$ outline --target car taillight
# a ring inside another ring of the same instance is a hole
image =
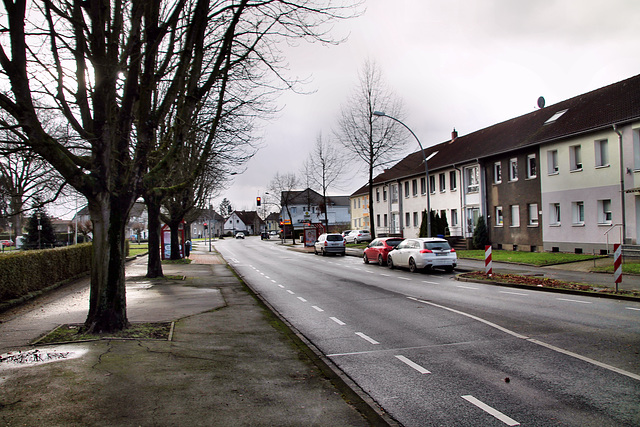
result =
[[[324,244],[324,246],[328,246],[328,241],[325,241]]]
[[[423,249],[419,251],[421,252],[419,253],[432,253],[434,252],[428,249]]]
[[[451,247],[450,252],[456,252],[454,248],[452,248]]]

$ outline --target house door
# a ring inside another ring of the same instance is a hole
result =
[[[471,237],[473,235],[475,228],[477,224],[480,213],[479,207],[473,207],[471,208],[467,208],[467,214],[466,218],[467,222],[467,237]]]

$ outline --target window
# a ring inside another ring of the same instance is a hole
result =
[[[474,193],[479,191],[479,171],[477,166],[465,168],[465,184],[467,193]]]
[[[633,142],[634,164],[634,169],[636,170],[640,170],[640,129],[633,129]]]
[[[501,169],[501,162],[498,162],[494,163],[494,169],[493,167],[494,173],[494,181],[493,179],[494,184],[498,184],[502,182]]]
[[[502,227],[503,225],[503,217],[502,206],[496,206],[495,209],[495,223],[496,227]]]
[[[417,179],[413,179],[412,182],[412,192],[414,197],[418,195]]]
[[[538,208],[537,204],[528,204],[528,225],[531,226],[538,226]]]
[[[399,199],[398,185],[397,184],[393,184],[390,186],[391,196],[391,203],[398,203]]]
[[[520,216],[519,205],[511,205],[511,227],[519,227],[520,225]]]
[[[548,173],[549,175],[556,174],[559,172],[558,160],[558,151],[556,150],[549,150],[547,153],[548,169]]]
[[[457,184],[456,171],[450,171],[449,175],[450,189],[452,191],[456,191],[457,189]]]
[[[446,178],[444,173],[440,173],[439,176],[439,191],[441,192],[445,192],[446,190]]]
[[[537,165],[536,156],[535,154],[531,154],[527,156],[527,177],[528,179],[532,179],[537,177]]]
[[[457,211],[456,209],[452,209],[451,212],[451,221],[452,221],[451,225],[453,226],[457,226],[458,224],[458,216]]]
[[[297,212],[297,207],[291,207],[290,210],[292,214],[296,214]]]
[[[577,171],[582,170],[583,166],[582,164],[581,145],[569,146],[570,152],[570,171]]]
[[[426,181],[424,177],[420,179],[421,190],[421,194],[424,195],[426,194]]]
[[[604,167],[609,166],[608,144],[608,140],[604,139],[606,140],[601,140],[595,141],[595,152],[596,164],[595,162],[596,167]]]
[[[511,158],[509,162],[509,181],[517,181],[518,177],[518,169],[517,171],[518,166],[517,162],[517,158]]]
[[[418,212],[413,212],[413,226],[415,227],[419,227],[418,220]]]
[[[386,202],[387,200],[387,190],[385,186],[383,189],[383,202]]]
[[[580,201],[577,201],[572,203],[572,221],[574,225],[584,225],[584,202]]]
[[[376,188],[376,202],[378,202],[379,204],[380,200],[380,195],[379,190],[380,189]]]
[[[560,204],[558,203],[552,203],[550,204],[549,217],[549,224],[553,226],[557,226],[561,224],[560,209]]]
[[[376,216],[376,221],[377,227],[380,227],[380,216],[378,213]]]
[[[407,181],[404,185],[404,194],[405,198],[408,198],[410,195],[410,191],[409,182]]]
[[[611,224],[612,222],[611,202],[610,198],[605,200],[598,200],[598,224]]]
[[[430,194],[435,194],[435,177],[434,175],[430,175],[429,178],[429,188]]]
[[[405,214],[405,227],[409,227],[410,225],[410,214],[411,213],[407,212]]]
[[[561,110],[553,114],[544,124],[549,124],[553,123],[557,120],[568,111],[566,108],[565,110]]]
[[[384,220],[383,224],[385,228],[388,227],[388,215],[386,214],[383,215],[383,220]]]

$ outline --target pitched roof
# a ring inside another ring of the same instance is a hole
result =
[[[282,201],[289,199],[289,205],[307,205],[307,203],[314,205],[321,205],[323,202],[323,197],[317,192],[309,188],[301,191],[282,192]],[[349,196],[327,196],[327,202],[329,205],[342,206],[349,206]]]
[[[257,222],[256,221],[260,224],[264,223],[263,222],[261,218],[259,216],[256,211],[236,211],[234,212],[244,224],[254,224]]]
[[[533,146],[603,129],[610,129],[614,124],[621,125],[640,119],[640,74],[630,78],[503,122],[488,127],[466,135],[429,147],[424,150],[431,171],[519,149]],[[420,150],[410,154],[391,168],[374,178],[374,183],[386,182],[424,173],[423,155]],[[555,114],[565,111],[554,120],[550,120]]]

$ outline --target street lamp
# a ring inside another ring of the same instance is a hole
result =
[[[374,111],[373,114],[375,116],[386,117],[395,121],[399,123],[407,129],[411,133],[418,143],[422,154],[425,167],[426,180],[425,183],[426,190],[427,212],[427,237],[431,237],[430,205],[429,180],[429,171],[428,167],[427,160],[423,147],[420,141],[413,131],[404,123],[398,119],[394,117],[387,115],[383,112],[379,111]]]

